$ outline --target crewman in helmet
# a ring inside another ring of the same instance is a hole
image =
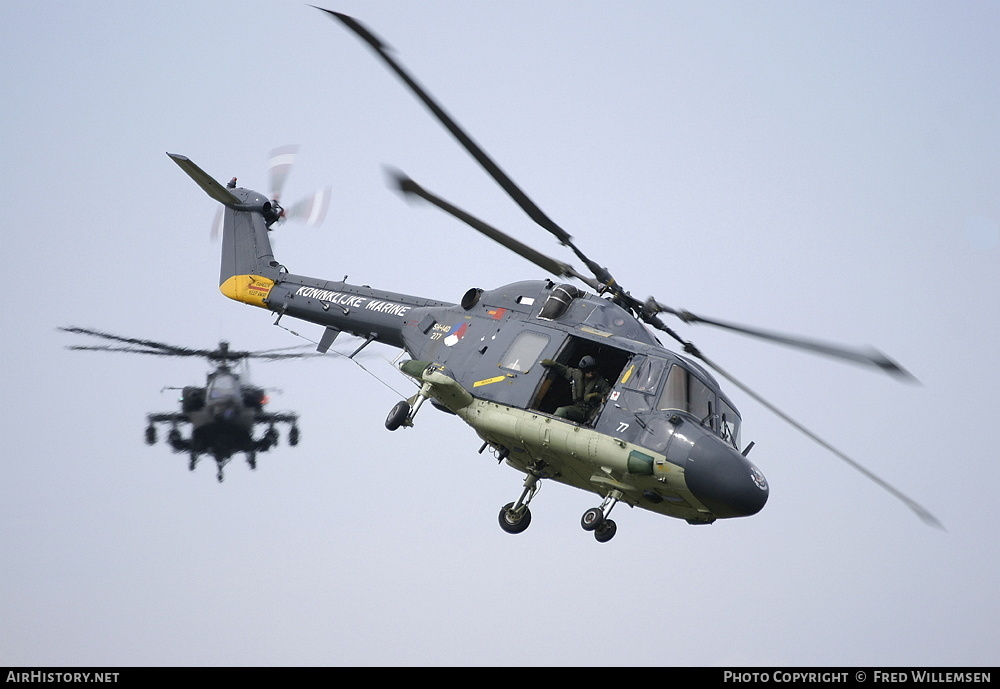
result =
[[[581,358],[577,368],[560,364],[550,359],[545,359],[540,362],[543,366],[551,368],[569,381],[571,385],[573,404],[556,408],[555,416],[579,423],[587,423],[612,388],[597,370],[598,362],[593,356],[588,355]]]

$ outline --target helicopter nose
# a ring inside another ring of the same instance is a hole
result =
[[[750,516],[760,511],[766,503],[769,492],[766,480],[761,472],[742,455],[733,448],[710,436],[703,436],[692,447],[685,465],[685,479],[690,490],[701,502],[720,518]]]

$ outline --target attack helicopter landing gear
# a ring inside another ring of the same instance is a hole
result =
[[[612,509],[622,496],[621,491],[613,490],[606,497],[600,507],[588,509],[581,518],[581,525],[584,530],[593,532],[597,541],[603,543],[608,541],[616,535],[617,528],[616,523],[608,518]]]
[[[157,434],[156,429],[154,425],[150,424],[145,430],[145,440],[146,444],[151,445],[155,444],[157,440]]]
[[[224,481],[224,477],[223,472],[224,468],[230,461],[231,457],[222,458],[217,455],[216,454],[215,459],[217,466],[217,480],[220,484]]]
[[[265,452],[279,443],[279,434],[272,424],[256,444],[256,450]]]
[[[500,510],[498,518],[500,527],[507,533],[515,534],[520,533],[527,529],[531,521],[531,515],[528,504],[540,488],[539,483],[540,476],[530,472],[525,478],[523,491],[516,503],[508,503]]]

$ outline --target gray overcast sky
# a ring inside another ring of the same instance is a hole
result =
[[[534,498],[532,528],[516,537],[497,528],[497,510],[520,493],[521,475],[476,452],[480,442],[460,421],[427,409],[414,428],[389,434],[381,424],[390,407],[408,384],[385,361],[396,353],[384,347],[361,368],[334,358],[253,366],[256,382],[281,388],[271,406],[301,413],[302,443],[262,455],[256,473],[235,460],[219,486],[208,463],[189,474],[184,457],[141,442],[146,412],[174,410],[177,394],[160,388],[203,382],[205,362],[69,352],[60,325],[80,325],[189,346],[279,347],[303,343],[262,311],[227,300],[217,290],[219,246],[208,237],[215,206],[163,153],[185,153],[215,177],[266,191],[266,153],[285,143],[303,146],[284,198],[332,184],[335,196],[323,228],[282,227],[275,253],[292,271],[454,301],[467,289],[544,276],[538,269],[429,208],[408,205],[385,187],[387,164],[539,249],[570,262],[573,257],[527,219],[355,36],[299,1],[6,4],[1,78],[7,266],[3,475],[0,481],[0,665],[494,664],[733,665],[996,665],[998,658],[996,397],[1000,196],[998,5],[992,2],[340,2],[329,7],[355,16],[396,49],[399,58],[541,207],[637,294],[707,315],[850,344],[871,343],[902,362],[922,383],[908,386],[865,370],[695,326],[680,326],[711,358],[934,512],[948,531],[929,529],[901,504],[729,385],[756,462],[771,482],[771,500],[758,516],[697,527],[619,505],[617,538],[602,547],[578,525],[595,496],[552,484]],[[318,326],[282,321],[307,339],[318,339]]]

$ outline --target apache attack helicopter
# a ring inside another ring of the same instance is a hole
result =
[[[279,437],[275,424],[290,423],[288,441],[291,446],[297,445],[300,437],[297,414],[290,412],[269,412],[263,409],[268,400],[265,389],[248,384],[230,365],[253,358],[273,360],[316,356],[310,353],[290,353],[274,350],[253,352],[230,350],[228,342],[222,341],[216,350],[194,349],[141,339],[124,337],[84,328],[71,327],[60,329],[66,332],[88,335],[120,343],[124,346],[69,346],[73,350],[127,352],[160,356],[205,357],[217,367],[208,374],[205,387],[187,386],[181,388],[181,412],[148,413],[144,439],[150,446],[157,441],[156,424],[170,424],[167,441],[175,453],[189,453],[189,470],[193,471],[202,454],[210,454],[217,464],[217,481],[223,482],[223,470],[235,453],[243,452],[251,469],[256,469],[257,452],[266,452],[278,443]],[[265,423],[268,429],[258,438],[254,438],[254,426]],[[185,439],[177,426],[191,424],[191,434]]]
[[[225,210],[220,291],[229,298],[286,316],[325,326],[318,349],[325,352],[341,332],[394,347],[402,348],[410,358],[399,369],[419,385],[418,393],[393,407],[384,425],[391,430],[410,426],[425,400],[468,423],[498,458],[525,475],[522,493],[499,510],[499,525],[510,534],[525,531],[531,520],[529,505],[542,480],[551,480],[597,494],[603,501],[583,514],[580,525],[605,543],[617,532],[609,513],[618,502],[699,524],[755,514],[764,507],[770,491],[764,475],[747,457],[753,444],[741,445],[741,415],[708,369],[712,369],[897,497],[928,523],[941,526],[929,512],[889,484],[819,438],[732,377],[660,320],[667,313],[687,323],[701,323],[875,367],[904,379],[910,375],[883,354],[786,336],[702,317],[666,306],[652,297],[643,302],[629,294],[608,270],[589,258],[494,162],[388,53],[381,41],[353,18],[322,9],[363,39],[524,211],[585,263],[587,274],[544,255],[430,193],[400,173],[394,179],[401,193],[427,200],[558,278],[577,280],[592,291],[549,279],[517,282],[493,289],[470,288],[458,304],[292,274],[273,257],[268,231],[282,210],[275,201],[247,188],[225,188],[186,157],[167,155]],[[687,357],[666,349],[656,337],[657,331],[678,342]],[[586,411],[570,420],[565,410],[573,405]],[[603,387],[586,382],[595,375],[606,381]],[[580,390],[591,391],[582,401]]]

